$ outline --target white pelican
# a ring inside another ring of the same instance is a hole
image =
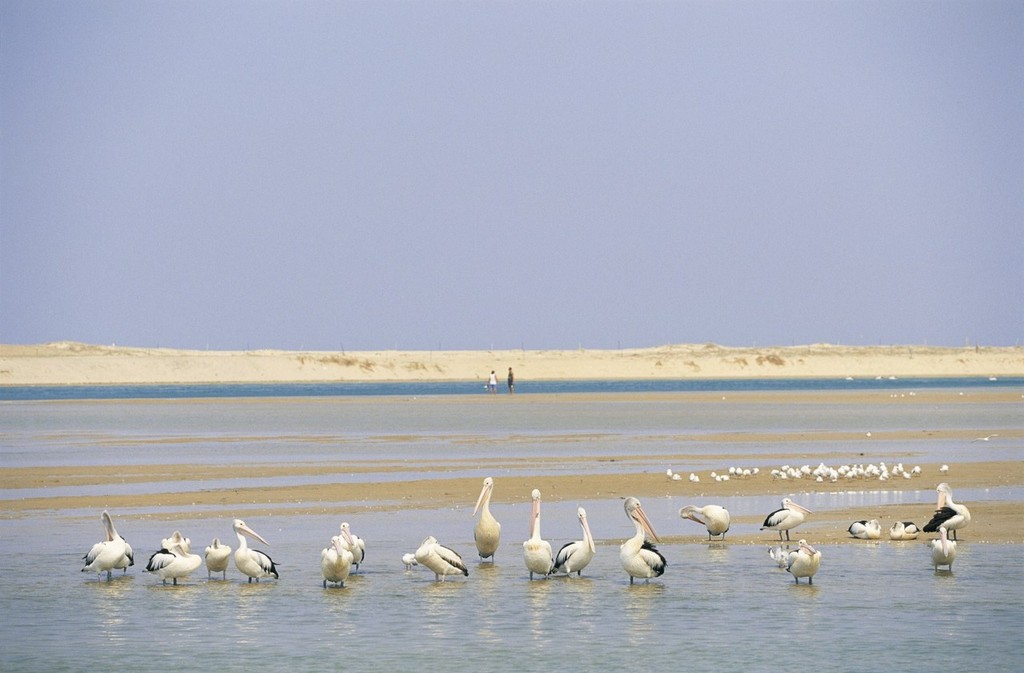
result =
[[[541,538],[540,525],[540,501],[541,495],[539,490],[535,489],[532,492],[532,504],[530,529],[531,535],[529,539],[523,543],[524,557],[525,564],[530,573],[531,581],[535,573],[545,578],[552,571],[554,560],[550,543]]]
[[[191,542],[189,538],[185,537],[177,530],[175,530],[170,537],[162,540],[161,543],[161,549],[170,550],[177,544],[181,546],[182,553],[189,554],[191,550]]]
[[[623,568],[630,575],[630,583],[633,584],[635,578],[649,579],[663,575],[667,563],[664,557],[659,553],[654,545],[645,538],[649,537],[654,541],[658,541],[658,537],[654,531],[639,501],[633,497],[628,497],[623,504],[627,517],[634,523],[636,531],[635,535],[620,546],[620,560]]]
[[[242,520],[234,519],[233,528],[239,541],[239,546],[234,555],[236,567],[242,574],[247,576],[249,584],[254,580],[259,583],[260,578],[272,576],[279,577],[276,567],[272,559],[264,552],[247,547],[246,535],[265,544],[269,544],[266,540],[250,528]]]
[[[730,515],[726,509],[717,505],[708,505],[701,507],[689,505],[679,509],[679,516],[684,519],[688,519],[704,525],[707,529],[709,540],[714,536],[721,535],[723,539],[730,526]]]
[[[206,547],[204,552],[205,560],[208,570],[208,577],[210,577],[212,572],[221,572],[224,579],[226,579],[226,573],[231,553],[231,547],[220,542],[219,538],[214,538],[209,546]]]
[[[932,564],[937,572],[940,565],[945,565],[951,571],[956,555],[957,542],[948,539],[947,529],[944,526],[939,528],[940,539],[931,541],[931,548]]]
[[[185,579],[202,564],[202,557],[186,552],[181,543],[175,543],[169,548],[163,548],[151,556],[146,567],[146,571],[156,573],[165,585],[168,578],[172,579],[172,583],[176,585],[179,578]]]
[[[483,485],[473,512],[474,517],[480,510],[480,517],[477,522],[474,531],[474,538],[480,559],[490,558],[493,564],[495,551],[499,544],[501,526],[499,522],[494,518],[489,509],[489,504],[493,490],[494,482],[490,476],[483,480]]]
[[[916,525],[912,522],[908,522],[896,521],[890,529],[889,536],[891,540],[910,540],[917,539],[919,531]]]
[[[853,523],[849,526],[848,531],[852,537],[859,539],[872,540],[880,539],[881,535],[881,523],[877,520],[861,520]]]
[[[808,584],[813,584],[813,577],[820,567],[821,553],[808,544],[805,540],[801,539],[798,543],[798,548],[795,552],[788,555],[788,560],[787,571],[793,575],[796,583],[799,584],[799,577],[808,577]]]
[[[779,530],[780,541],[782,541],[782,531],[786,531],[786,541],[790,540],[789,533],[790,529],[794,528],[803,522],[806,514],[812,513],[811,511],[797,504],[787,497],[782,500],[782,507],[774,511],[767,516],[760,530],[771,529]]]
[[[583,531],[583,540],[567,543],[559,550],[555,557],[551,573],[564,572],[570,576],[575,571],[579,577],[583,570],[590,562],[595,555],[596,550],[587,519],[586,510],[582,507],[578,507],[577,515]]]
[[[351,532],[349,522],[343,522],[340,526],[342,541],[342,546],[352,553],[353,557],[353,564],[357,571],[365,556],[365,541]]]
[[[81,568],[83,572],[107,573],[107,580],[111,579],[113,569],[122,569],[126,571],[129,566],[133,565],[133,552],[130,546],[123,537],[118,534],[107,511],[102,511],[101,518],[105,531],[105,540],[95,544],[83,558],[86,567]]]
[[[332,537],[330,546],[321,551],[321,569],[323,577],[323,588],[327,587],[328,582],[334,583],[344,587],[344,582],[349,576],[353,560],[353,554],[342,545],[341,535]]]
[[[439,544],[434,536],[428,536],[415,553],[414,557],[417,562],[425,566],[435,573],[435,581],[439,580],[443,583],[447,575],[460,573],[465,576],[469,574],[459,554],[452,550]]]
[[[938,494],[937,508],[933,517],[923,528],[923,532],[936,532],[941,527],[945,527],[948,531],[952,531],[952,539],[957,541],[957,530],[965,527],[971,522],[971,514],[966,506],[954,502],[952,498],[952,491],[948,484],[944,482],[938,485],[936,490]]]
[[[417,561],[414,553],[407,553],[402,556],[402,561],[405,566],[406,570],[411,570],[414,565],[418,565],[418,561]]]

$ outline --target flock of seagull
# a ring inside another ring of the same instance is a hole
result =
[[[541,491],[533,489],[529,538],[523,544],[523,559],[531,580],[561,573],[580,576],[597,551],[584,508],[577,509],[583,539],[565,544],[555,553],[550,543],[541,537]],[[889,530],[890,540],[915,540],[921,531],[940,535],[930,543],[934,569],[946,566],[950,571],[956,555],[957,531],[971,523],[969,508],[953,501],[951,487],[943,482],[936,489],[938,496],[935,514],[920,530],[913,522],[897,521]],[[210,577],[219,572],[224,579],[233,550],[215,537],[202,556],[191,553],[191,541],[177,530],[161,541],[161,548],[150,557],[145,569],[160,578],[164,584],[187,578],[205,562]],[[778,531],[780,545],[769,550],[771,558],[793,576],[796,583],[805,577],[810,585],[821,564],[821,553],[802,538],[795,549],[784,549],[780,543],[790,541],[790,531],[804,522],[810,511],[787,497],[782,500],[781,507],[767,515],[760,529]],[[619,546],[620,562],[632,585],[637,578],[646,581],[663,575],[668,562],[653,544],[660,541],[638,498],[629,497],[624,500],[625,514],[635,527],[635,534]],[[343,586],[353,569],[357,570],[365,555],[365,541],[355,535],[346,521],[320,554],[324,589],[329,584]],[[135,563],[132,548],[117,531],[107,510],[100,515],[106,536],[85,554],[83,572],[106,573],[108,581],[114,570],[126,570]],[[239,544],[233,555],[236,568],[251,582],[280,577],[276,565],[266,552],[249,548],[247,540],[270,544],[240,519],[233,520],[233,529]],[[435,581],[444,582],[449,575],[469,575],[461,555],[428,536],[415,552],[402,556],[407,569],[420,564],[435,574]],[[487,476],[473,511],[474,518],[479,513],[473,533],[480,561],[493,561],[500,541],[501,526],[489,509],[495,481]],[[716,537],[723,540],[730,527],[730,512],[720,505],[686,506],[679,510],[679,517],[704,525],[710,540]],[[863,520],[852,523],[848,530],[852,538],[878,540],[883,532],[878,520]]]

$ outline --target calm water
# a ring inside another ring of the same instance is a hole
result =
[[[643,503],[659,533],[686,541],[660,545],[670,564],[664,577],[631,587],[618,562],[618,544],[633,534],[619,500],[596,497],[584,504],[600,547],[584,578],[529,581],[521,558],[529,514],[526,503],[491,507],[504,526],[496,564],[478,564],[473,557],[471,501],[452,509],[355,514],[346,518],[368,545],[366,562],[344,589],[322,589],[318,554],[338,528],[338,516],[284,516],[274,507],[259,506],[204,512],[178,523],[151,509],[112,512],[118,528],[136,549],[136,566],[109,582],[80,572],[81,556],[102,534],[98,512],[77,510],[0,516],[3,548],[23,550],[0,584],[4,671],[163,670],[168,668],[398,670],[427,667],[452,671],[635,668],[702,671],[771,670],[803,665],[831,671],[860,671],[878,666],[904,671],[965,670],[1018,671],[1024,664],[1019,645],[1024,619],[1024,545],[961,544],[953,573],[934,573],[924,541],[822,545],[823,566],[813,586],[797,585],[768,558],[766,545],[709,544],[675,513],[689,498],[658,498]],[[672,466],[678,471],[723,467],[710,456],[734,453],[742,464],[767,464],[767,455],[783,452],[832,463],[866,451],[887,460],[952,462],[969,449],[997,459],[1022,459],[1020,440],[979,444],[932,439],[876,444],[864,440],[765,445],[702,440],[716,432],[867,431],[1020,428],[1021,404],[962,405],[951,389],[949,403],[853,405],[632,402],[557,400],[448,398],[388,400],[332,398],[112,401],[10,401],[0,404],[0,456],[4,465],[170,463],[167,446],[174,446],[173,462],[242,463],[403,460],[415,474],[426,452],[441,452],[454,463],[448,475],[495,476],[500,495],[502,473],[493,467],[503,456],[565,458],[565,465],[508,468],[508,472],[542,474],[572,468],[573,455],[654,456],[638,466],[661,475],[667,464],[657,456],[693,455],[693,464]],[[239,515],[272,543],[263,547],[280,564],[281,580],[246,585],[232,566],[226,580],[208,580],[202,568],[184,585],[166,586],[141,570],[161,539],[179,527],[200,551],[215,535],[235,546],[229,519]],[[421,567],[407,572],[399,560],[429,533],[456,550],[469,562],[470,576],[439,584]],[[868,502],[905,503],[915,516],[935,502],[931,482],[917,491],[819,494],[807,504],[817,510]],[[543,505],[543,534],[556,547],[580,536],[573,501]],[[971,503],[1022,497],[1017,489],[957,489],[958,500]],[[778,496],[723,500],[735,515],[763,512]],[[0,500],[43,494],[74,495],[75,486],[57,486],[42,493],[0,490]],[[147,492],[144,484],[108,486],[108,492]],[[229,480],[209,488],[231,488]]]

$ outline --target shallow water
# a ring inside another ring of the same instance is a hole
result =
[[[528,504],[493,505],[504,535],[495,565],[474,560],[472,501],[453,509],[360,513],[347,517],[354,531],[368,541],[367,559],[345,588],[322,589],[318,555],[341,523],[336,516],[281,516],[274,508],[258,505],[201,513],[178,525],[153,508],[113,513],[116,525],[136,550],[135,567],[110,581],[80,572],[81,556],[102,534],[98,511],[69,510],[0,516],[0,538],[7,550],[21,550],[0,586],[4,671],[163,670],[168,668],[398,670],[427,667],[451,671],[637,668],[698,671],[765,670],[807,665],[830,671],[859,671],[880,666],[899,671],[965,670],[1018,671],[1024,664],[1019,645],[1024,609],[1024,545],[972,544],[967,529],[952,573],[933,571],[925,541],[819,545],[824,561],[813,586],[797,584],[767,557],[772,535],[761,546],[705,542],[696,525],[677,518],[683,498],[660,498],[643,502],[659,534],[686,541],[659,545],[669,564],[664,577],[631,586],[618,561],[618,544],[634,533],[618,499],[596,497],[583,503],[544,503],[542,532],[555,548],[580,536],[574,508],[584,505],[599,545],[597,556],[581,577],[530,581],[521,558],[529,515]],[[576,402],[486,404],[413,400],[392,402],[312,400],[7,403],[0,405],[0,454],[4,465],[167,463],[169,445],[175,462],[233,463],[400,459],[416,469],[424,453],[437,451],[460,463],[441,476],[483,476],[497,471],[473,462],[504,457],[565,457],[565,466],[539,466],[534,473],[573,468],[572,455],[715,455],[734,453],[747,465],[765,465],[769,455],[788,451],[806,456],[806,462],[875,451],[889,460],[954,462],[967,447],[989,459],[1021,459],[1020,441],[965,447],[963,442],[921,440],[877,446],[862,441],[760,445],[747,442],[680,441],[677,436],[719,432],[786,432],[792,430],[917,430],[1020,427],[1020,405],[743,405]],[[215,535],[235,547],[229,519],[239,515],[272,543],[262,547],[278,562],[282,579],[246,585],[232,565],[227,580],[207,579],[204,567],[183,585],[167,586],[141,570],[161,539],[180,526],[199,554]],[[471,573],[438,585],[424,568],[406,571],[399,560],[429,534],[463,554]],[[909,492],[843,489],[807,498],[811,509],[905,503],[916,512],[935,503],[930,484]],[[777,495],[723,500],[734,514],[764,512],[780,499]],[[1018,489],[956,489],[958,501],[1022,499]],[[66,496],[79,492],[68,486],[38,490]],[[6,489],[0,500],[29,495],[24,490]],[[679,471],[701,468],[698,464],[672,466]],[[584,448],[571,436],[588,434]],[[230,479],[209,488],[231,488]]]

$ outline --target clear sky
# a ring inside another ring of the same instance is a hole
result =
[[[713,342],[728,345],[858,344],[1013,345],[1024,342],[1024,5],[1019,1],[747,2],[430,1],[380,2],[0,0],[0,343],[63,341],[191,348],[383,349],[608,348]]]

